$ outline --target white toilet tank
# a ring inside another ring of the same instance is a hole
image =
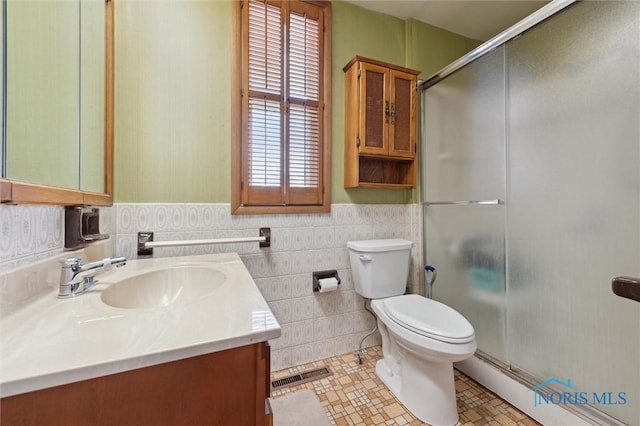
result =
[[[385,298],[404,294],[406,287],[409,270],[412,242],[400,239],[382,239],[376,240],[351,241],[347,243],[350,256],[350,261],[355,291],[363,297],[373,299]]]

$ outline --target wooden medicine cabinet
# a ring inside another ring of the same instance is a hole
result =
[[[417,81],[418,71],[367,58],[356,56],[344,67],[346,103],[345,108],[345,188],[372,188],[403,189],[415,187],[416,163]]]

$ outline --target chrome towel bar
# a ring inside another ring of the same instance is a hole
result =
[[[236,237],[228,238],[206,239],[182,240],[158,241],[154,241],[153,232],[138,232],[138,255],[153,255],[153,248],[184,246],[209,245],[236,243],[243,243],[260,242],[259,246],[262,248],[270,247],[271,239],[271,229],[267,227],[259,228],[259,237]]]
[[[453,201],[437,201],[433,202],[429,201],[423,203],[424,206],[445,205],[500,205],[504,204],[504,201],[499,199],[493,200],[475,200]]]
[[[184,246],[207,245],[237,243],[264,242],[268,241],[266,237],[239,237],[237,238],[224,238],[212,239],[190,240],[155,241],[143,243],[145,248],[152,248],[169,247]]]

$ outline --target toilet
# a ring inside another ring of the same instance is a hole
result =
[[[382,239],[378,240],[352,241],[347,243],[355,291],[363,297],[371,300],[371,307],[377,317],[377,323],[382,339],[383,358],[376,363],[376,374],[410,412],[422,421],[434,425],[456,425],[458,418],[454,381],[453,363],[471,357],[477,348],[473,327],[462,315],[445,304],[414,294],[404,295],[409,271],[412,242],[400,239]]]

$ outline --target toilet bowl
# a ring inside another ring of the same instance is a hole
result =
[[[419,419],[432,425],[455,425],[458,420],[454,382],[453,363],[471,357],[477,348],[473,327],[462,315],[445,304],[413,294],[403,295],[408,275],[411,246],[410,240],[382,240],[353,241],[348,243],[355,291],[362,296],[371,299],[371,307],[375,314],[382,339],[383,358],[376,363],[376,374],[407,409]]]
[[[453,370],[453,363],[471,357],[477,348],[473,328],[464,317],[451,308],[441,303],[416,295],[404,295],[385,299],[372,300],[371,306],[378,319],[378,325],[382,338],[383,359],[379,360],[376,366],[377,375],[408,409],[421,420],[433,425],[454,425],[458,421]]]

